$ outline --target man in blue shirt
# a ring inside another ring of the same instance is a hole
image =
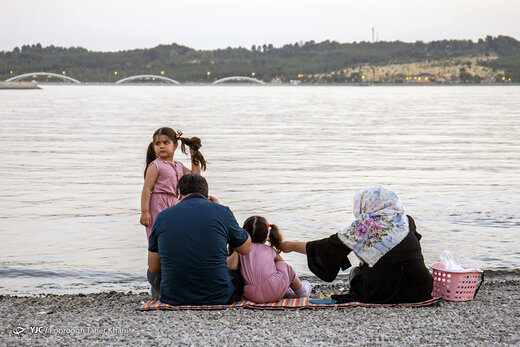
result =
[[[229,270],[227,265],[228,245],[240,254],[248,254],[251,248],[251,241],[248,233],[239,226],[233,214],[228,207],[220,205],[217,199],[208,196],[208,184],[202,176],[195,174],[182,175],[177,185],[179,203],[159,213],[155,220],[149,240],[148,264],[149,268],[148,277],[152,287],[152,292],[156,291],[160,280],[160,301],[173,305],[198,305],[227,304],[240,299],[238,292],[242,288],[235,288],[234,278],[238,273]]]

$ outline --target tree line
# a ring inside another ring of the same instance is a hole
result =
[[[390,42],[365,42],[343,43],[327,40],[319,43],[312,41],[287,44],[281,47],[275,47],[271,44],[254,45],[249,49],[242,47],[211,50],[197,50],[176,44],[162,45],[148,49],[138,49],[115,52],[97,52],[78,47],[65,48],[53,46],[43,47],[40,43],[15,48],[11,51],[0,51],[0,81],[24,73],[43,71],[67,75],[83,82],[111,82],[129,76],[142,74],[163,75],[182,82],[209,82],[219,78],[236,75],[251,76],[267,82],[275,80],[282,82],[299,79],[311,82],[317,82],[314,76],[318,74],[331,74],[318,82],[340,83],[345,82],[356,82],[359,76],[341,76],[341,73],[332,73],[350,67],[366,65],[380,65],[409,63],[463,57],[493,56],[497,59],[478,62],[495,70],[505,70],[507,76],[516,82],[520,81],[520,42],[513,38],[505,36],[488,36],[475,42],[470,40],[444,40],[425,43],[421,41],[410,43],[398,41]],[[471,80],[463,70],[461,75],[469,82],[479,82]]]

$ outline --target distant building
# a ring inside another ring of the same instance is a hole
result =
[[[405,79],[406,84],[407,83],[420,83],[422,84],[433,83],[437,81],[435,75],[427,73],[422,73],[420,74],[407,76]]]

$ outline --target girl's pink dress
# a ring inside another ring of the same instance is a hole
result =
[[[151,224],[146,230],[147,238],[149,238],[152,230],[153,224],[158,213],[165,209],[174,205],[178,202],[177,195],[177,183],[184,173],[184,168],[182,163],[175,161],[171,163],[159,158],[150,163],[150,165],[156,165],[158,172],[158,176],[152,191],[150,200],[149,211],[151,218]]]
[[[244,298],[258,303],[278,301],[283,297],[290,285],[294,280],[296,275],[292,267],[283,261],[274,262],[276,254],[274,249],[264,244],[253,243],[250,252],[246,255],[239,255],[240,261],[240,269],[245,282],[244,291]]]

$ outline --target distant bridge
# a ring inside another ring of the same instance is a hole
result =
[[[28,77],[44,76],[51,77],[55,77],[63,80],[72,82],[77,84],[81,84],[81,82],[73,78],[67,76],[54,73],[44,72],[35,72],[31,73],[27,73],[15,76],[5,80],[5,82],[9,82],[14,81]]]
[[[134,80],[143,79],[157,79],[165,81],[174,84],[179,84],[181,83],[173,79],[167,77],[155,75],[134,75],[136,76],[131,76],[117,81],[116,84],[119,84]]]
[[[18,75],[5,80],[5,82],[9,82],[31,77],[43,76],[59,78],[65,81],[69,81],[77,84],[81,84],[80,81],[65,75],[47,72],[32,72]],[[137,75],[124,78],[115,82],[117,84],[125,83],[133,80],[146,79],[156,79],[164,81],[170,83],[179,85],[180,82],[170,78],[164,76],[152,75]],[[260,80],[253,78],[245,76],[231,76],[216,80],[211,84],[218,84],[229,81],[247,81],[263,85],[267,84]]]
[[[243,76],[229,76],[231,77],[227,77],[219,79],[213,82],[212,84],[219,84],[228,81],[241,81],[246,80],[244,81],[249,81],[264,85],[266,83],[262,81],[254,78]]]

